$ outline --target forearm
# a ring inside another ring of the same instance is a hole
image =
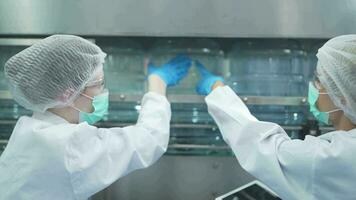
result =
[[[250,112],[246,106],[240,98],[235,94],[233,90],[227,86],[223,87],[218,87],[207,96],[205,100],[207,104],[209,113],[214,119],[217,124],[221,129],[224,139],[229,143],[231,143],[227,141],[236,139],[236,135],[235,132],[240,129],[251,121],[258,121]]]

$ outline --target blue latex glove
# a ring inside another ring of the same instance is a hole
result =
[[[169,86],[173,86],[178,84],[180,80],[186,76],[192,63],[191,59],[188,56],[184,55],[177,55],[176,57],[172,59],[167,63],[162,65],[163,66],[158,67],[154,66],[151,62],[148,66],[148,74],[150,75],[154,74],[159,76],[164,80],[168,87]]]
[[[196,88],[197,93],[201,95],[207,95],[211,92],[212,88],[213,85],[218,81],[219,81],[223,82],[224,80],[222,77],[218,76],[217,76],[211,73],[205,68],[203,64],[202,65],[199,61],[195,61],[195,64],[200,74],[201,78]]]

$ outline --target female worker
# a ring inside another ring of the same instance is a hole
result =
[[[308,136],[303,140],[292,140],[278,124],[259,121],[251,114],[243,102],[228,86],[224,86],[222,78],[214,75],[205,70],[203,66],[198,64],[202,78],[197,88],[198,94],[209,94],[206,98],[209,112],[217,123],[225,141],[230,145],[239,162],[243,168],[272,189],[283,199],[291,200],[324,199],[356,199],[356,163],[355,159],[356,145],[356,35],[344,35],[329,40],[317,53],[318,60],[315,78],[310,84],[308,99],[311,111],[319,122],[333,125],[336,130],[318,137]]]
[[[5,74],[10,86],[13,97],[18,103],[26,108],[34,111],[34,115],[30,117],[24,116],[19,119],[14,129],[7,146],[0,158],[0,199],[18,200],[25,199],[46,200],[50,199],[67,200],[74,199],[79,200],[86,199],[103,189],[115,181],[136,169],[148,167],[152,164],[166,151],[169,138],[169,126],[171,114],[170,105],[165,96],[166,86],[176,85],[187,73],[191,62],[186,56],[179,56],[159,68],[150,68],[150,74],[148,78],[149,91],[143,98],[141,111],[136,125],[120,128],[98,128],[92,125],[101,119],[108,110],[108,92],[104,87],[104,78],[103,65],[106,54],[97,46],[80,37],[68,35],[55,35],[44,39],[12,57],[5,65]]]

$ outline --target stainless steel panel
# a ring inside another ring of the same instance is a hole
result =
[[[244,102],[248,105],[276,105],[295,106],[299,106],[306,105],[306,97],[274,97],[252,96],[247,96],[245,97],[241,97]],[[172,103],[205,103],[203,96],[193,95],[168,95],[167,98]],[[110,94],[110,101],[117,102],[135,102],[139,103],[142,99],[142,95],[134,95],[114,94]],[[0,91],[0,99],[12,99],[11,93],[8,91]]]
[[[304,97],[280,97],[258,96],[244,96],[240,98],[247,104],[250,105],[293,105],[306,105],[306,98]],[[204,96],[192,95],[167,95],[167,97],[171,103],[204,103]],[[110,96],[110,100],[120,102],[138,102],[142,99],[142,95],[133,95],[117,94],[113,94],[111,95]]]
[[[136,171],[120,179],[102,192],[94,196],[91,200],[114,200],[118,199],[131,200],[137,200],[141,199],[150,200],[164,199],[175,200],[187,200],[191,199],[198,200],[205,200],[214,199],[218,196],[249,182],[255,179],[242,169],[239,165],[235,157],[221,157],[185,156],[163,156],[159,161],[149,168]]]
[[[283,37],[312,38],[328,38],[338,35],[356,32],[356,1],[352,0],[337,1],[333,0],[234,0],[217,1],[213,0],[197,0],[193,1],[187,0],[176,1],[172,0],[153,0],[149,1],[139,0],[104,0],[100,1],[92,0],[81,1],[64,0],[60,1],[52,0],[37,0],[33,1],[23,0],[1,0],[0,5],[0,34],[25,34],[38,35],[60,33],[64,33],[84,35],[140,36],[192,36],[225,37],[270,37],[279,38]]]
[[[29,46],[40,40],[41,39],[34,39],[18,38],[0,38],[0,45],[3,46]]]
[[[30,46],[37,42],[41,40],[43,38],[0,38],[0,46]],[[95,39],[89,38],[84,38],[93,43],[95,43]]]

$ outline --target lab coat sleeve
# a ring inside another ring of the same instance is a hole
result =
[[[142,101],[142,106],[137,123],[136,125],[130,126],[123,128],[97,128],[84,123],[77,125],[80,126],[72,138],[72,142],[68,149],[68,154],[67,165],[70,173],[73,190],[78,199],[85,199],[98,192],[125,175],[137,169],[148,167],[160,158],[167,148],[169,139],[169,127],[171,115],[170,104],[164,96],[152,92],[146,94]]]
[[[272,123],[259,121],[250,113],[248,109],[239,97],[227,86],[215,89],[206,99],[209,113],[213,117],[219,128],[222,134],[224,139],[232,149],[240,164],[244,169],[271,188],[283,199],[298,199],[297,197],[304,197],[308,200],[312,194],[312,182],[314,178],[314,173],[315,157],[319,144],[319,140],[315,137],[306,137],[305,141],[299,140],[291,140],[283,129],[279,125]]]

